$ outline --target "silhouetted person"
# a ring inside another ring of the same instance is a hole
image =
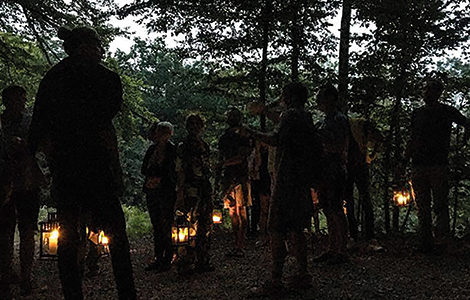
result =
[[[9,218],[4,216],[4,215],[9,213],[9,205],[11,190],[11,179],[8,170],[6,147],[7,147],[2,128],[1,115],[0,118],[0,224],[1,228],[6,228],[0,231],[0,299],[10,299],[11,297],[10,291],[11,275],[11,258],[12,254],[9,246],[11,238],[10,239],[9,231],[5,229],[12,225]]]
[[[286,241],[290,241],[292,245],[292,253],[296,258],[298,266],[298,272],[289,284],[295,288],[307,288],[311,286],[311,277],[307,270],[307,248],[306,239],[303,230],[310,226],[313,206],[310,194],[310,188],[311,182],[308,175],[320,171],[316,169],[311,169],[310,159],[320,159],[319,143],[314,143],[315,130],[311,114],[305,111],[304,106],[307,100],[308,92],[305,86],[299,83],[290,83],[283,88],[281,97],[287,109],[282,113],[278,129],[271,133],[262,133],[247,129],[252,136],[270,145],[276,146],[276,152],[274,188],[271,196],[268,220],[268,230],[271,238],[272,268],[271,278],[264,286],[264,292],[275,294],[283,290],[282,277],[284,262],[287,255]]]
[[[430,80],[425,84],[423,99],[426,105],[413,111],[411,122],[411,137],[405,155],[407,160],[411,157],[412,165],[412,181],[418,208],[419,232],[419,250],[423,252],[433,252],[434,245],[431,208],[431,192],[433,203],[432,207],[436,215],[435,237],[443,242],[450,232],[449,228],[448,187],[448,159],[452,122],[465,127],[466,135],[469,133],[470,123],[456,108],[438,102],[443,90],[442,82],[435,80]]]
[[[229,256],[240,257],[244,256],[244,247],[248,222],[247,219],[247,207],[252,205],[251,196],[251,191],[249,178],[248,157],[252,150],[249,138],[241,134],[240,129],[242,125],[242,114],[238,109],[234,108],[227,112],[227,119],[226,121],[229,126],[219,140],[219,167],[222,171],[220,182],[221,195],[224,200],[224,207],[228,208],[232,224],[232,229],[235,239],[235,246],[233,250],[226,254]]]
[[[182,212],[190,214],[190,222],[196,226],[196,233],[195,248],[188,247],[184,256],[178,259],[178,273],[182,275],[188,275],[193,272],[202,273],[215,270],[210,263],[210,237],[212,226],[212,212],[213,208],[210,164],[209,160],[210,156],[210,149],[208,144],[203,140],[201,136],[204,126],[203,120],[199,115],[191,114],[186,118],[186,125],[187,135],[178,147],[177,172],[178,177],[177,190],[178,195],[176,208]]]
[[[351,132],[349,146],[347,168],[347,176],[344,201],[346,201],[347,215],[350,235],[354,240],[358,240],[358,227],[357,220],[355,216],[355,209],[353,191],[356,185],[359,195],[359,202],[364,212],[364,223],[362,226],[363,234],[368,241],[374,237],[374,215],[373,206],[370,195],[369,190],[370,181],[369,176],[369,166],[371,162],[375,157],[375,152],[383,139],[381,134],[370,121],[359,118],[351,118],[349,121]],[[369,146],[373,146],[374,153],[369,154]]]
[[[1,116],[4,138],[6,143],[7,161],[7,167],[9,171],[12,188],[10,198],[7,204],[0,209],[0,218],[3,224],[1,232],[2,237],[0,243],[2,248],[1,253],[8,252],[6,257],[2,255],[2,273],[11,271],[12,258],[15,228],[17,222],[20,235],[20,263],[21,267],[20,282],[22,294],[31,294],[31,276],[35,245],[34,235],[37,229],[37,222],[39,210],[39,187],[42,175],[34,158],[27,149],[27,136],[31,119],[25,109],[26,97],[26,91],[20,86],[11,86],[4,89],[2,93],[2,99],[6,109]]]
[[[321,183],[318,190],[319,203],[326,217],[327,221],[329,241],[329,250],[315,259],[317,261],[326,261],[330,264],[342,263],[347,261],[346,247],[347,243],[347,221],[343,209],[343,201],[344,189],[346,181],[346,168],[350,130],[348,121],[345,115],[339,110],[338,93],[336,89],[333,85],[326,85],[321,88],[317,95],[317,102],[319,110],[325,113],[325,117],[321,125],[319,130],[324,152],[324,170]]]
[[[53,196],[56,202],[60,228],[58,247],[58,258],[59,272],[65,299],[82,299],[82,279],[80,275],[77,256],[81,234],[79,230],[83,215],[90,215],[95,224],[109,235],[109,244],[113,268],[119,299],[135,299],[136,295],[133,278],[125,220],[119,198],[123,192],[122,173],[120,165],[115,131],[112,120],[120,109],[122,102],[122,87],[119,75],[111,71],[100,64],[103,54],[100,38],[93,29],[81,27],[71,31],[63,28],[59,29],[59,38],[65,41],[63,45],[68,56],[50,69],[42,80],[37,94],[30,134],[30,146],[33,153],[42,145],[48,159],[53,179]]]
[[[255,236],[258,234],[258,225],[259,227],[259,232],[261,235],[261,242],[264,242],[267,236],[267,218],[269,207],[269,200],[271,192],[271,181],[268,169],[268,147],[259,141],[256,141],[254,148],[250,156],[249,162],[252,202],[250,224],[249,228],[252,235]]]
[[[147,206],[153,228],[154,244],[154,262],[147,266],[146,270],[153,270],[159,272],[168,271],[171,267],[171,263],[173,256],[173,251],[171,239],[171,228],[174,217],[174,209],[176,198],[176,175],[175,166],[177,155],[176,146],[169,140],[173,133],[173,127],[171,123],[167,122],[160,122],[153,125],[150,131],[150,139],[153,143],[146,152],[141,169],[142,173],[145,177],[144,190],[146,194]]]

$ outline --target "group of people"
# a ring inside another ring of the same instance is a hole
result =
[[[176,264],[178,272],[185,275],[212,271],[209,251],[212,228],[212,210],[219,205],[228,209],[234,235],[234,248],[227,253],[227,257],[243,257],[247,229],[260,232],[263,239],[269,240],[272,259],[271,277],[262,288],[273,294],[283,289],[282,279],[284,262],[288,252],[286,241],[291,243],[290,252],[296,257],[298,272],[289,284],[297,288],[309,288],[312,280],[307,267],[307,245],[304,230],[311,227],[312,219],[320,206],[326,216],[329,240],[328,249],[314,260],[335,264],[348,262],[347,243],[349,238],[358,239],[358,227],[354,212],[353,186],[358,188],[364,214],[363,234],[366,239],[374,238],[374,212],[368,189],[369,181],[368,165],[374,155],[368,151],[370,144],[381,144],[381,133],[363,119],[350,119],[342,112],[336,88],[331,84],[320,87],[316,99],[317,107],[326,117],[318,124],[314,124],[311,114],[304,108],[309,96],[304,84],[294,82],[286,85],[282,91],[280,101],[274,108],[267,106],[261,110],[278,126],[271,132],[261,132],[244,125],[241,111],[234,108],[227,112],[227,127],[218,144],[219,160],[213,168],[210,163],[211,149],[203,139],[204,119],[195,113],[186,117],[186,135],[177,146],[171,140],[174,129],[170,122],[157,122],[149,130],[149,139],[153,142],[144,155],[141,171],[145,178],[143,187],[153,228],[154,256],[146,271],[166,272],[170,269],[175,256],[170,229],[175,218],[184,217],[196,228],[195,246],[178,249]],[[48,71],[40,84],[32,116],[27,115],[25,108],[25,90],[18,86],[7,87],[1,95],[5,109],[1,117],[0,184],[0,296],[7,298],[10,284],[18,280],[25,295],[31,293],[31,273],[34,251],[34,240],[39,208],[39,187],[45,180],[35,158],[38,151],[45,153],[52,177],[52,196],[56,204],[61,233],[59,237],[58,259],[59,273],[65,299],[83,299],[80,251],[84,224],[103,229],[108,235],[111,258],[119,299],[136,299],[133,276],[124,216],[119,199],[123,190],[122,175],[113,120],[122,103],[122,88],[119,76],[100,64],[103,53],[100,39],[94,30],[82,27],[71,30],[61,28],[58,32],[68,56]],[[448,189],[447,178],[451,126],[454,122],[469,129],[470,121],[454,108],[438,102],[444,86],[438,80],[429,80],[425,88],[424,97],[425,105],[414,112],[411,124],[411,138],[404,157],[412,160],[412,178],[418,207],[420,252],[433,252],[449,235]],[[21,275],[17,279],[11,271],[14,232],[17,221],[20,234]],[[431,197],[437,217],[437,225],[434,239],[431,212]],[[249,223],[247,208],[253,204],[252,217]]]

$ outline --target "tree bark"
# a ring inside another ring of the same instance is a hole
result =
[[[262,55],[260,68],[259,75],[259,90],[260,102],[265,103],[267,102],[266,96],[267,88],[266,81],[267,83],[267,74],[268,58],[267,58],[269,39],[269,24],[271,14],[272,16],[271,0],[266,0],[263,9],[262,8],[261,25],[263,30],[262,37]],[[261,131],[266,131],[266,117],[264,113],[260,117],[260,121]]]
[[[346,113],[347,109],[348,89],[349,77],[348,73],[349,69],[349,48],[350,34],[351,12],[352,0],[343,0],[340,33],[339,58],[338,81],[338,94],[341,107]]]

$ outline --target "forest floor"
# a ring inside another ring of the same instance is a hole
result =
[[[418,255],[413,252],[414,236],[396,236],[392,238],[382,238],[377,242],[384,248],[379,251],[373,250],[365,244],[358,244],[350,250],[351,260],[348,264],[331,266],[321,263],[313,263],[312,258],[323,250],[326,244],[326,237],[321,238],[315,242],[309,241],[309,270],[313,278],[313,288],[300,291],[289,290],[284,294],[274,296],[278,299],[470,299],[470,241],[456,240],[443,255]],[[256,239],[248,239],[244,258],[226,258],[225,254],[230,250],[232,243],[230,234],[217,229],[212,242],[212,263],[216,268],[215,272],[194,275],[184,278],[178,275],[174,266],[169,272],[160,274],[143,271],[152,256],[152,239],[148,237],[131,243],[134,274],[139,299],[265,299],[254,292],[269,276],[270,257],[268,245],[256,245]],[[23,299],[46,300],[62,299],[62,295],[56,262],[39,260],[35,262],[33,295]],[[85,299],[117,299],[110,261],[110,257],[102,257],[99,262],[100,272],[98,276],[84,279]],[[289,256],[286,263],[285,276],[293,276],[295,269],[295,260]],[[19,290],[15,285],[14,294],[19,295]]]

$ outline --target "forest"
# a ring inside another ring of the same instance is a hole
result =
[[[373,244],[358,243],[353,247],[351,263],[344,266],[316,265],[309,261],[314,290],[305,292],[292,291],[280,298],[293,299],[339,298],[368,299],[466,299],[470,293],[470,155],[463,127],[452,126],[449,163],[449,193],[450,229],[456,247],[444,258],[414,256],[411,251],[418,222],[416,203],[401,208],[393,203],[394,190],[410,178],[410,166],[404,161],[404,152],[411,135],[410,126],[412,112],[423,105],[423,83],[431,77],[440,80],[445,87],[440,102],[456,107],[466,118],[470,117],[470,4],[468,0],[258,0],[183,0],[165,1],[143,0],[124,1],[106,0],[4,0],[0,5],[0,89],[13,85],[23,86],[27,92],[27,107],[32,110],[40,81],[48,70],[66,56],[57,34],[58,27],[88,26],[94,28],[102,39],[106,53],[102,64],[119,74],[123,85],[124,103],[114,122],[118,137],[120,158],[125,186],[123,202],[139,299],[240,299],[252,297],[251,291],[269,272],[269,250],[267,245],[256,246],[256,240],[247,241],[247,256],[232,263],[223,257],[230,244],[230,221],[214,229],[212,256],[217,271],[183,281],[175,275],[147,274],[142,270],[152,255],[151,226],[147,212],[141,167],[145,152],[150,144],[147,133],[155,121],[169,121],[176,127],[172,139],[176,144],[184,138],[186,115],[196,112],[205,119],[204,137],[211,149],[211,164],[216,165],[218,140],[226,127],[226,111],[235,106],[242,111],[245,125],[261,131],[272,131],[276,126],[268,117],[250,114],[248,108],[253,101],[269,105],[279,100],[283,85],[292,82],[302,82],[309,90],[308,109],[317,124],[323,117],[314,99],[319,87],[327,83],[337,86],[341,106],[350,118],[364,118],[379,130],[384,138],[370,167],[370,193],[374,211],[377,241]],[[34,273],[37,286],[32,299],[61,299],[59,286],[45,279],[50,275],[59,280],[56,264],[46,261],[36,261]],[[86,299],[114,299],[113,279],[109,258],[105,257],[100,260],[100,279],[85,279]],[[324,236],[327,232],[326,219],[320,214],[320,230],[308,238],[310,251],[317,254],[326,242]],[[149,38],[136,37],[129,28],[118,27],[112,20],[131,18],[146,30]],[[109,51],[109,46],[116,37],[134,37],[130,51]],[[47,212],[54,211],[54,202],[48,189],[41,191],[41,219],[45,220]],[[359,203],[355,207],[362,231],[363,209]],[[176,41],[169,46],[168,39]]]

